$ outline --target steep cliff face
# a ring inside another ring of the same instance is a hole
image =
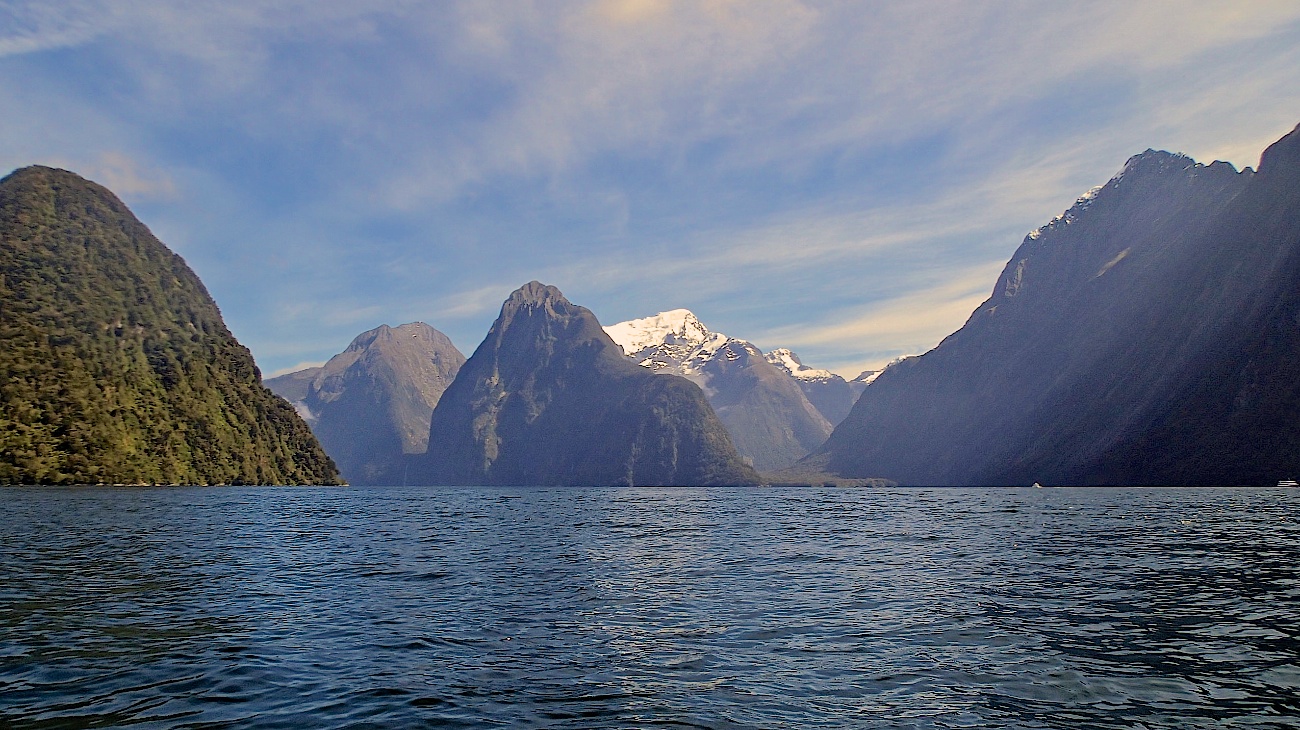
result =
[[[337,483],[337,470],[292,407],[262,387],[251,355],[227,330],[216,306],[194,273],[105,189],[66,171],[30,166],[0,181],[0,448],[0,483],[179,484],[254,483],[272,484]]]
[[[339,467],[345,479],[356,485],[369,485],[402,483],[406,456],[425,452],[432,410],[466,359],[444,334],[424,323],[412,323],[394,327],[385,325],[358,335],[344,351],[330,360],[325,366],[268,380],[265,385],[295,404]]]
[[[1157,331],[1189,330],[1187,366],[1171,376],[1165,402],[1094,458],[1077,465],[1067,475],[1073,482],[1268,485],[1300,476],[1300,136],[1300,127],[1265,151],[1257,173],[1242,192],[1200,237],[1205,255],[1190,259],[1175,273],[1182,286],[1182,300],[1158,313]]]
[[[432,484],[567,485],[619,484],[638,485],[757,484],[758,476],[741,462],[728,436],[695,384],[678,377],[658,376],[627,360],[590,311],[569,302],[556,288],[532,282],[511,294],[488,334],[433,410],[427,453],[412,464],[410,481]]]
[[[1029,235],[1004,270],[990,299],[976,310],[964,327],[927,354],[890,366],[866,391],[823,449],[809,460],[840,474],[882,477],[909,484],[1146,483],[1258,482],[1278,479],[1273,473],[1296,461],[1294,429],[1263,418],[1259,408],[1237,408],[1268,385],[1267,410],[1282,412],[1300,404],[1280,382],[1291,343],[1287,325],[1295,285],[1296,215],[1294,133],[1266,153],[1261,173],[1238,172],[1225,162],[1205,166],[1179,155],[1150,151],[1135,157],[1109,183],[1083,196],[1067,213]],[[1263,450],[1274,455],[1268,469],[1251,469]],[[1235,423],[1223,417],[1229,412],[1250,413]]]

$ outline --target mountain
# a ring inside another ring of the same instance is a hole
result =
[[[311,417],[305,406],[304,402],[307,397],[311,384],[323,369],[323,367],[310,367],[264,380],[262,384],[273,392],[293,404],[300,414],[310,421]]]
[[[405,465],[404,455],[421,454],[426,450],[432,410],[466,359],[444,334],[426,324],[417,322],[393,327],[383,325],[357,336],[348,347],[325,365],[267,380],[265,386],[295,404],[351,485],[401,484]]]
[[[432,412],[427,454],[414,460],[410,474],[411,483],[515,485],[720,485],[757,483],[760,477],[742,462],[697,385],[682,378],[657,376],[627,360],[590,311],[567,301],[557,288],[533,282],[510,294],[493,326]]]
[[[866,388],[870,384],[878,377],[883,370],[865,370],[848,382],[855,404],[857,399]]]
[[[848,381],[842,377],[827,370],[808,367],[803,364],[797,354],[786,348],[779,348],[767,354],[765,358],[769,363],[784,371],[794,379],[810,402],[827,420],[832,426],[837,425],[846,417],[861,390],[855,391]]]
[[[1066,213],[1028,235],[1002,273],[991,296],[960,329],[927,354],[898,363],[879,376],[821,450],[807,460],[837,474],[881,477],[911,484],[1271,484],[1300,472],[1300,429],[1294,416],[1300,404],[1300,197],[1300,129],[1265,151],[1258,174],[1219,162],[1206,166],[1180,155],[1150,150],[1132,158],[1110,182],[1085,194]]]
[[[762,472],[785,468],[820,445],[833,429],[831,423],[809,401],[797,379],[769,362],[753,344],[710,331],[689,310],[679,309],[610,326],[605,330],[631,360],[652,371],[686,377],[699,385],[732,438],[738,452]]]
[[[202,283],[181,258],[169,250],[109,191],[68,171],[28,166],[0,180],[0,397],[0,483],[73,484],[269,484],[338,483],[336,468],[291,406],[261,386],[252,355],[231,335]]]

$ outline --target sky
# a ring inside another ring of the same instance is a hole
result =
[[[796,0],[585,0],[436,2],[409,0],[137,0],[0,0],[0,174],[34,163],[66,168],[109,187],[203,279],[233,331],[268,375],[323,362],[368,328],[421,320],[446,333],[467,356],[478,345],[510,292],[533,279],[556,286],[607,324],[688,307],[710,328],[770,349],[792,347],[806,363],[848,376],[930,348],[965,322],[1022,240],[1149,147],[1255,167],[1262,149],[1300,123],[1300,4],[1292,0],[1049,3],[1034,1],[807,2]]]

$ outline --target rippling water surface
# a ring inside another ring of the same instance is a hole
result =
[[[17,728],[128,725],[167,727],[484,727],[1295,728],[1300,721],[1300,490],[395,489],[210,488],[206,489],[24,489],[0,489],[0,725]]]

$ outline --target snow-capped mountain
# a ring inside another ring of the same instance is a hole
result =
[[[788,371],[770,362],[757,347],[746,341],[711,331],[688,310],[678,309],[605,327],[605,331],[632,359],[645,368],[662,373],[683,376],[699,384],[732,437],[738,451],[762,471],[782,469],[821,444],[834,426],[805,393],[804,384],[816,385],[816,380],[804,381],[793,377]],[[851,401],[843,409],[846,414]]]
[[[428,451],[411,462],[410,481],[422,485],[745,485],[761,483],[760,476],[743,462],[725,428],[699,388],[680,378],[662,377],[637,366],[606,336],[593,312],[570,301],[556,288],[533,280],[510,295],[482,343],[466,362],[431,414]]]
[[[672,345],[691,346],[703,344],[713,336],[691,311],[684,309],[676,309],[648,317],[619,323],[604,328],[607,333],[630,356],[648,347],[659,345]]]
[[[809,400],[834,427],[846,417],[861,389],[856,390],[840,376],[827,370],[808,367],[802,363],[797,354],[786,348],[779,348],[768,353],[764,359],[794,378]]]
[[[778,348],[768,353],[765,357],[768,362],[784,370],[796,379],[803,381],[823,381],[841,377],[827,370],[811,368],[803,364],[797,354],[787,348]]]

